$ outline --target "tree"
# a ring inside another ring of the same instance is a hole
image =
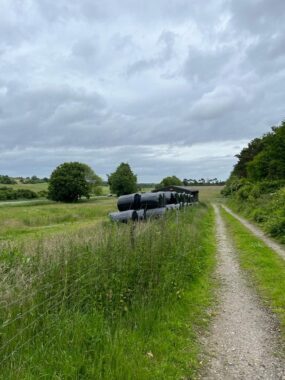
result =
[[[176,186],[181,186],[183,184],[181,180],[178,177],[174,176],[167,176],[169,177],[165,177],[157,186],[157,188],[164,187],[173,186],[178,185]]]
[[[247,172],[247,166],[254,158],[258,153],[262,151],[264,144],[264,142],[262,138],[255,138],[249,143],[247,147],[243,148],[241,152],[235,156],[239,159],[233,170],[232,175],[239,178],[247,178],[248,173]]]
[[[246,148],[245,148],[237,155],[238,161],[233,170],[231,177],[236,178],[247,178],[254,181],[260,181],[266,179],[276,180],[285,178],[285,122],[282,122],[280,126],[276,127],[272,127],[272,131],[264,135],[260,138],[256,138],[251,141]]]
[[[103,180],[96,174],[95,173],[89,166],[85,164],[81,164],[85,169],[85,176],[86,180],[90,186],[91,188],[91,192],[95,194],[96,195],[101,195],[102,193]]]
[[[109,182],[111,192],[116,194],[118,196],[129,194],[137,191],[137,177],[132,171],[128,163],[122,163],[117,167],[116,171],[108,175],[108,184]]]
[[[71,162],[67,163],[64,163],[60,165],[55,169],[51,175],[48,190],[48,198],[55,201],[70,202],[74,202],[78,201],[82,197],[89,198],[92,190],[92,186],[91,179],[95,176],[97,177],[91,168],[87,165],[82,163],[76,162]]]

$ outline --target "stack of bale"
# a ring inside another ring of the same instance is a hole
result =
[[[150,192],[146,193],[137,193],[120,196],[118,199],[117,206],[119,211],[110,213],[109,216],[112,221],[128,223],[130,221],[141,221],[152,218],[157,218],[162,216],[169,210],[177,210],[190,204],[191,200],[190,195],[183,193],[179,194],[175,192]]]

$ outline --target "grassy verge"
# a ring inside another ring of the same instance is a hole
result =
[[[118,380],[137,379],[168,379],[193,378],[199,366],[198,356],[199,352],[198,332],[207,322],[207,310],[212,300],[212,285],[211,274],[214,266],[215,256],[214,218],[212,209],[202,205],[178,213],[169,215],[166,219],[138,225],[135,229],[128,225],[115,225],[107,223],[101,226],[99,231],[81,231],[65,241],[43,241],[29,247],[29,251],[23,251],[21,246],[7,247],[1,257],[1,303],[0,320],[1,324],[0,345],[1,379],[114,379]]]
[[[276,253],[268,247],[260,240],[254,236],[251,232],[232,216],[222,209],[222,214],[226,222],[235,244],[239,253],[239,257],[241,265],[249,274],[262,298],[266,304],[278,316],[284,337],[285,337],[285,261]]]

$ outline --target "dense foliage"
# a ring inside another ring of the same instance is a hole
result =
[[[55,169],[52,174],[50,179],[48,191],[48,198],[55,201],[69,202],[73,202],[78,201],[82,197],[89,198],[92,190],[93,182],[97,178],[98,178],[90,167],[85,164],[77,162],[71,162],[62,164]]]
[[[115,172],[111,173],[108,177],[108,184],[109,182],[111,192],[119,196],[132,193],[137,191],[138,186],[137,185],[137,177],[132,171],[129,164],[127,163],[121,163],[117,168]]]
[[[160,188],[171,186],[179,186],[183,185],[182,181],[176,176],[172,175],[174,176],[170,176],[163,178],[161,182],[155,187]]]
[[[272,131],[264,135],[260,138],[257,138],[251,141],[246,148],[245,148],[237,155],[238,161],[233,170],[231,177],[246,178],[250,180],[259,181],[266,179],[274,180],[279,179],[285,179],[285,122],[283,121],[281,125],[277,127],[272,127]]]
[[[0,175],[0,184],[15,184],[17,183],[15,179],[11,177],[10,177],[7,175]]]
[[[0,201],[14,200],[21,199],[33,199],[38,198],[39,195],[35,192],[31,190],[27,189],[20,189],[14,190],[13,188],[7,187],[0,187]]]
[[[223,190],[223,194],[229,197],[229,201],[232,207],[254,221],[261,224],[267,232],[285,242],[285,121],[278,127],[273,127],[271,132],[253,140],[237,156],[239,160],[235,166],[233,171]]]

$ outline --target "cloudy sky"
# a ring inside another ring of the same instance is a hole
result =
[[[81,161],[91,165],[97,173],[103,176],[113,171],[120,162],[129,162],[140,181],[157,181],[167,175],[176,175],[182,178],[216,177],[223,179],[228,176],[235,161],[234,156],[251,139],[260,135],[285,118],[285,0],[56,0],[0,0],[0,174],[48,176],[56,166],[65,161]]]

